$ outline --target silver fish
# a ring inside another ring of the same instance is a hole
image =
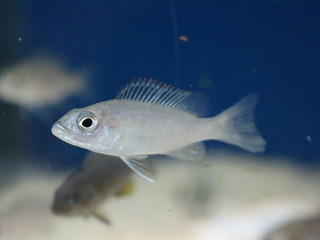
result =
[[[52,210],[56,215],[71,216],[93,216],[106,223],[110,223],[109,218],[99,210],[100,205],[109,198],[116,196],[126,195],[132,193],[134,188],[134,185],[131,178],[132,175],[130,169],[116,157],[108,156],[91,152],[86,158],[82,166],[78,169],[69,175],[56,191],[52,206]]]
[[[163,83],[159,83],[153,80],[139,79],[132,82],[120,91],[116,99],[102,102],[86,107],[69,111],[53,125],[52,132],[55,136],[70,144],[96,152],[104,154],[118,156],[133,170],[141,176],[152,182],[154,178],[149,163],[146,159],[147,155],[162,154],[179,159],[192,160],[199,160],[205,155],[204,140],[217,140],[231,144],[252,152],[259,152],[264,151],[266,142],[259,134],[253,121],[253,111],[257,101],[257,96],[253,94],[246,97],[231,107],[214,117],[210,118],[200,118],[207,113],[207,100],[203,95],[184,91]]]

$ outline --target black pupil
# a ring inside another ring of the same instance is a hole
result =
[[[92,126],[93,122],[94,121],[90,118],[87,118],[83,120],[81,124],[82,124],[83,127],[88,128]]]

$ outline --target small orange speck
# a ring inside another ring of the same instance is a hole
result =
[[[184,41],[185,42],[189,41],[189,38],[188,37],[184,35],[180,35],[179,38],[180,41]]]

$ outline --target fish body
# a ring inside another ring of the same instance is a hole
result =
[[[192,160],[201,159],[206,152],[202,141],[211,139],[225,142],[253,152],[260,152],[264,150],[265,142],[256,129],[253,119],[253,111],[256,104],[256,95],[251,95],[243,99],[236,104],[215,117],[209,118],[201,118],[207,111],[207,104],[206,99],[203,95],[187,92],[156,81],[142,79],[128,84],[119,94],[116,99],[102,102],[84,108],[72,110],[66,114],[53,125],[52,133],[59,138],[71,144],[96,152],[109,155],[119,156],[129,167],[148,180],[153,181],[153,176],[145,159],[147,155],[162,154],[181,159]]]
[[[128,194],[131,192],[133,184],[131,177],[131,172],[123,162],[119,161],[117,157],[108,156],[95,153],[90,153],[85,160],[81,167],[70,174],[56,191],[52,206],[52,210],[55,214],[67,216],[94,216],[103,221],[109,224],[109,220],[99,209],[101,204],[108,199],[115,196]]]
[[[98,139],[94,137],[91,145],[84,139],[79,141],[75,140],[75,144],[80,147],[86,147],[93,151],[105,154],[117,156],[127,156],[144,155],[168,153],[177,149],[181,148],[194,142],[203,140],[209,137],[204,137],[208,122],[203,119],[197,118],[185,112],[148,103],[130,101],[112,100],[93,105],[83,109],[78,109],[79,115],[84,110],[90,111],[97,116],[104,115],[105,117],[100,119],[102,127],[107,127],[102,131],[101,140],[101,144],[93,144]]]

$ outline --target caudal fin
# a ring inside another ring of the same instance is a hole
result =
[[[254,111],[257,101],[257,94],[252,94],[247,96],[217,116],[213,118],[214,124],[215,139],[231,144],[252,152],[261,152],[265,150],[266,141],[262,137],[257,130],[254,121]]]

